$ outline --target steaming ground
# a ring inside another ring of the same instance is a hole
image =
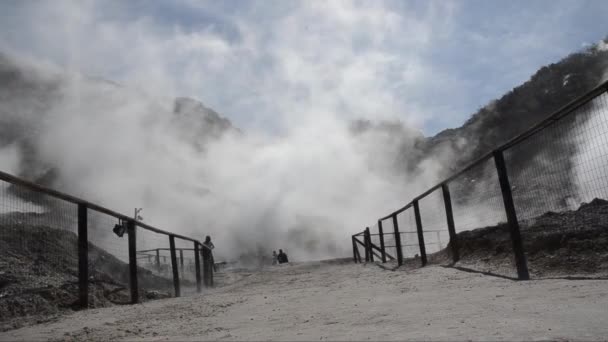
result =
[[[571,339],[598,340],[608,336],[608,326],[604,323],[608,308],[608,287],[605,280],[578,280],[552,279],[521,282],[469,273],[439,266],[389,272],[374,265],[363,265],[338,260],[330,262],[305,263],[271,267],[249,275],[230,285],[196,296],[154,301],[139,305],[106,308],[83,311],[66,316],[59,321],[1,333],[0,340],[271,340],[395,340],[404,339],[427,340],[567,340]]]

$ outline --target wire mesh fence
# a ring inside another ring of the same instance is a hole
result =
[[[396,215],[397,219],[397,224],[399,229],[402,255],[405,258],[410,258],[420,256],[420,247],[418,242],[414,211],[411,207],[403,212]]]
[[[608,199],[608,174],[605,170],[608,165],[608,94],[604,93],[575,110],[572,114],[561,118],[549,126],[506,150],[505,156],[513,189],[513,197],[520,225],[530,271],[533,275],[542,276],[549,271],[555,276],[555,271],[570,275],[597,269],[602,259],[591,255],[603,251],[604,247],[598,243],[602,238],[602,227],[607,227],[608,219],[602,212],[602,202],[594,199]],[[547,250],[552,254],[551,260],[544,257]]]
[[[130,282],[128,244],[125,236],[119,237],[112,232],[112,228],[118,223],[118,219],[103,213],[93,210],[87,210],[87,231],[89,244],[88,253],[88,277],[89,283],[96,286],[89,286],[89,304],[95,307],[104,306],[106,299],[114,303],[121,304],[126,304],[132,301],[129,290],[129,280]]]
[[[0,300],[0,323],[28,315],[49,315],[67,308],[101,307],[200,292],[202,284],[201,273],[202,243],[195,239],[164,231],[84,200],[40,186],[0,171],[0,282],[2,289]],[[208,250],[206,261],[206,265],[212,265],[212,253]],[[214,270],[212,266],[206,270],[207,279],[211,279]]]
[[[137,229],[137,264],[142,270],[138,275],[138,283],[140,290],[140,295],[151,299],[175,296],[170,252],[169,237],[165,235],[142,229]]]
[[[61,305],[70,306],[78,299],[78,240],[76,232],[77,210],[75,205],[40,193],[34,192],[20,185],[0,181],[0,280],[2,284],[2,296],[0,296],[0,319],[29,315],[33,313],[42,314],[53,314],[54,308],[47,306],[30,305],[22,299],[33,300],[40,295],[48,295],[52,292],[62,296]]]
[[[494,160],[492,157],[480,162],[476,165],[449,182],[455,229],[459,236],[459,265],[471,270],[509,277],[517,276],[513,256],[513,249],[501,190]]]
[[[605,253],[608,232],[608,171],[608,86],[606,82],[557,111],[544,120],[414,199],[407,205],[382,219],[384,231],[394,228],[392,218],[396,217],[400,239],[394,238],[387,246],[401,252],[403,258],[421,258],[421,263],[450,261],[473,271],[528,280],[530,272],[534,276],[604,272],[608,275],[608,257]]]
[[[441,189],[437,189],[423,198],[419,200],[419,206],[423,231],[426,252],[430,254],[436,253],[442,250],[447,244],[449,240],[449,234],[446,222],[446,214],[444,206],[443,195]]]

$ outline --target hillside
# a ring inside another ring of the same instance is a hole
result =
[[[474,113],[461,127],[445,130],[426,140],[420,145],[426,154],[432,154],[447,146],[454,150],[459,157],[454,162],[452,170],[461,168],[467,164],[526,130],[566,104],[594,88],[606,79],[606,72],[608,68],[608,51],[597,46],[593,46],[583,51],[572,54],[558,62],[543,67],[539,70],[526,82]],[[541,146],[537,150],[531,151],[525,156],[521,156],[519,162],[524,163],[530,161],[540,150]],[[559,146],[566,152],[565,146]]]
[[[23,213],[14,212],[0,215],[0,284],[0,331],[34,323],[38,320],[49,320],[61,313],[78,308],[78,278],[77,235],[65,227],[51,227],[41,222],[54,222],[49,214]],[[130,302],[130,296],[128,288],[129,278],[128,264],[89,241],[89,301],[91,307],[104,307],[116,304],[126,304]],[[141,300],[169,296],[173,285],[172,280],[158,276],[146,269],[139,268],[138,277],[139,281]]]

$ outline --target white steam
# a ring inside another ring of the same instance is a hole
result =
[[[211,26],[200,30],[159,29],[149,17],[127,22],[100,16],[99,2],[53,2],[19,5],[29,25],[21,34],[32,45],[35,63],[46,63],[44,56],[61,64],[59,75],[40,69],[35,77],[60,80],[61,87],[52,89],[52,99],[40,105],[37,98],[6,103],[4,110],[26,128],[42,162],[60,170],[59,188],[128,214],[135,207],[144,207],[145,221],[161,228],[200,238],[211,234],[220,257],[231,258],[245,252],[287,249],[292,260],[311,259],[348,255],[350,233],[361,230],[365,223],[408,200],[436,181],[439,162],[431,159],[416,174],[408,174],[399,154],[414,149],[418,132],[408,126],[420,123],[425,112],[407,102],[403,88],[429,78],[419,59],[396,58],[398,51],[422,51],[430,46],[429,33],[443,30],[432,17],[449,17],[451,8],[429,6],[428,18],[404,17],[373,1],[357,7],[350,3],[301,2],[297,11],[269,14],[251,21],[222,16],[238,34],[238,39],[228,39]],[[247,122],[241,133],[231,132],[197,146],[196,137],[175,122],[173,96],[215,99],[206,105],[222,104],[238,122]],[[354,133],[351,122],[358,118],[394,121],[407,113],[407,123],[394,123],[397,136],[375,128]],[[0,46],[23,59],[18,42],[2,39]],[[88,79],[81,75],[102,75],[125,86]],[[122,5],[103,3],[105,13],[120,13]],[[274,27],[261,29],[258,22],[271,19]],[[13,154],[6,152],[1,159],[11,167]],[[402,90],[386,91],[398,82]],[[403,39],[402,32],[409,32],[410,39]],[[248,102],[247,97],[256,97],[257,101]]]

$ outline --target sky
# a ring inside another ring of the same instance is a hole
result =
[[[474,0],[452,1],[292,1],[288,0],[166,1],[155,0],[109,1],[9,1],[0,1],[0,50],[25,58],[47,62],[69,70],[110,80],[156,94],[193,97],[217,111],[244,130],[259,130],[279,135],[302,120],[318,120],[319,116],[310,116],[311,109],[319,113],[330,112],[345,119],[399,120],[430,135],[446,128],[459,126],[478,109],[526,80],[538,69],[603,38],[608,34],[605,19],[608,14],[608,1],[478,1]]]

